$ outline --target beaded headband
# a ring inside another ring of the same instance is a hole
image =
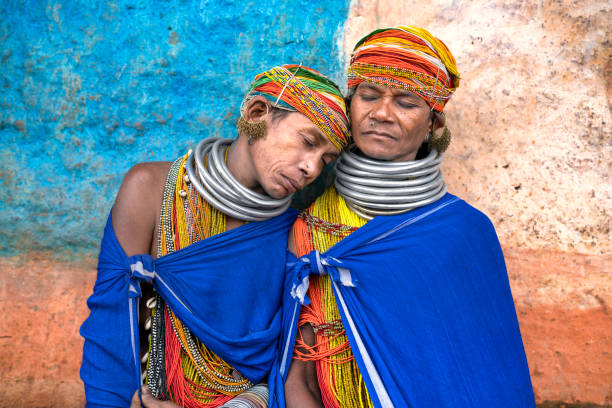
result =
[[[352,55],[348,72],[348,87],[354,87],[364,81],[383,86],[411,91],[423,98],[430,106],[434,110],[441,112],[459,84],[460,78],[453,55],[443,42],[432,35],[424,29],[408,26],[400,26],[392,28],[380,29],[372,32],[360,40],[355,47]]]
[[[300,112],[311,120],[339,150],[347,146],[349,137],[348,122],[348,115],[345,103],[340,90],[334,83],[315,70],[299,65],[284,65],[271,69],[256,76],[242,104],[241,111],[245,108],[249,100],[256,95],[262,95],[272,102],[274,107]]]

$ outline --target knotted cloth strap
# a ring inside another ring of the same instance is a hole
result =
[[[128,297],[130,318],[130,331],[132,351],[138,382],[139,393],[142,382],[140,366],[139,333],[138,323],[139,309],[139,300],[142,296],[141,287],[141,282],[151,282],[157,275],[155,271],[155,264],[154,259],[149,255],[146,254],[142,255],[136,255],[132,256],[127,259],[129,283]]]
[[[309,286],[309,275],[312,274],[321,276],[328,275],[332,281],[342,284],[344,286],[353,287],[357,286],[358,281],[352,277],[350,270],[343,267],[343,263],[336,258],[322,254],[318,250],[313,250],[307,255],[297,259],[297,261],[288,263],[288,271],[294,275],[294,281],[292,286],[291,295],[294,299],[304,305],[311,304],[307,294]]]
[[[329,275],[339,307],[348,327],[354,338],[356,349],[363,359],[367,371],[373,383],[377,397],[384,408],[393,407],[389,395],[357,329],[338,284],[347,287],[356,287],[358,282],[351,274],[349,269],[342,267],[342,262],[336,258],[322,254],[318,250],[313,250],[307,255],[300,258],[292,264],[288,264],[290,272],[292,269],[296,272],[291,293],[293,298],[303,304],[310,304],[307,294],[309,283],[308,274]],[[288,354],[289,342],[286,342],[280,369],[283,376],[286,369]],[[293,332],[295,315],[299,310],[296,303],[291,328]],[[294,335],[291,331],[288,340]]]
[[[312,250],[309,254],[300,258],[296,258],[292,261],[287,262],[287,271],[293,278],[291,293],[292,298],[296,301],[293,308],[289,332],[285,342],[280,367],[280,372],[283,377],[286,372],[289,360],[289,351],[294,341],[296,324],[296,320],[300,311],[300,304],[306,305],[311,304],[307,294],[309,286],[309,278],[310,274],[319,275],[319,276],[328,275],[334,284],[340,283],[342,285],[348,287],[356,287],[359,281],[351,275],[350,270],[342,266],[344,264],[339,259],[323,254],[316,250]]]

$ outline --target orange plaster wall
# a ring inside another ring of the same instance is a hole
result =
[[[80,365],[83,342],[78,332],[80,325],[87,315],[86,299],[91,292],[95,278],[95,266],[79,267],[47,260],[45,254],[31,254],[29,259],[0,258],[0,313],[3,317],[0,329],[0,407],[84,407],[84,391],[78,373]]]
[[[609,301],[611,289],[609,275],[612,264],[611,258],[598,255],[571,254],[563,252],[544,250],[514,249],[505,247],[504,252],[516,308],[537,402],[552,401],[561,401],[573,403],[588,402],[603,405],[612,404],[612,312]]]
[[[612,264],[611,259],[598,255],[583,255],[547,250],[515,249],[504,247],[508,270],[537,401],[591,402],[601,405],[612,404],[611,380],[612,376],[612,312],[608,302],[610,287],[607,272]],[[31,254],[28,260],[0,258],[0,312],[5,318],[0,329],[0,386],[0,407],[82,407],[84,402],[82,385],[78,373],[81,359],[82,341],[77,331],[87,315],[86,299],[91,292],[95,276],[95,265],[79,266],[45,260],[45,254]]]

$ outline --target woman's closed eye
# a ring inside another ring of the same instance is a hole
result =
[[[306,146],[310,147],[314,147],[315,145],[315,144],[309,137],[302,135],[303,141]]]
[[[398,100],[397,103],[400,107],[408,109],[411,108],[417,107],[417,105],[411,101],[403,100]]]
[[[377,99],[378,99],[378,95],[377,95],[373,93],[362,93],[358,95],[362,100],[367,101],[373,101]]]

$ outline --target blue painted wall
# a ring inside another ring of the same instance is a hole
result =
[[[1,0],[0,9],[0,256],[11,256],[35,250],[49,250],[57,255],[96,254],[105,220],[124,173],[136,162],[173,159],[202,138],[211,135],[233,137],[240,101],[251,80],[257,73],[275,65],[300,62],[327,74],[338,83],[342,82],[342,63],[337,44],[348,12],[349,0],[328,0],[324,2],[301,0],[217,1],[207,0],[177,1],[109,0],[36,1]]]

